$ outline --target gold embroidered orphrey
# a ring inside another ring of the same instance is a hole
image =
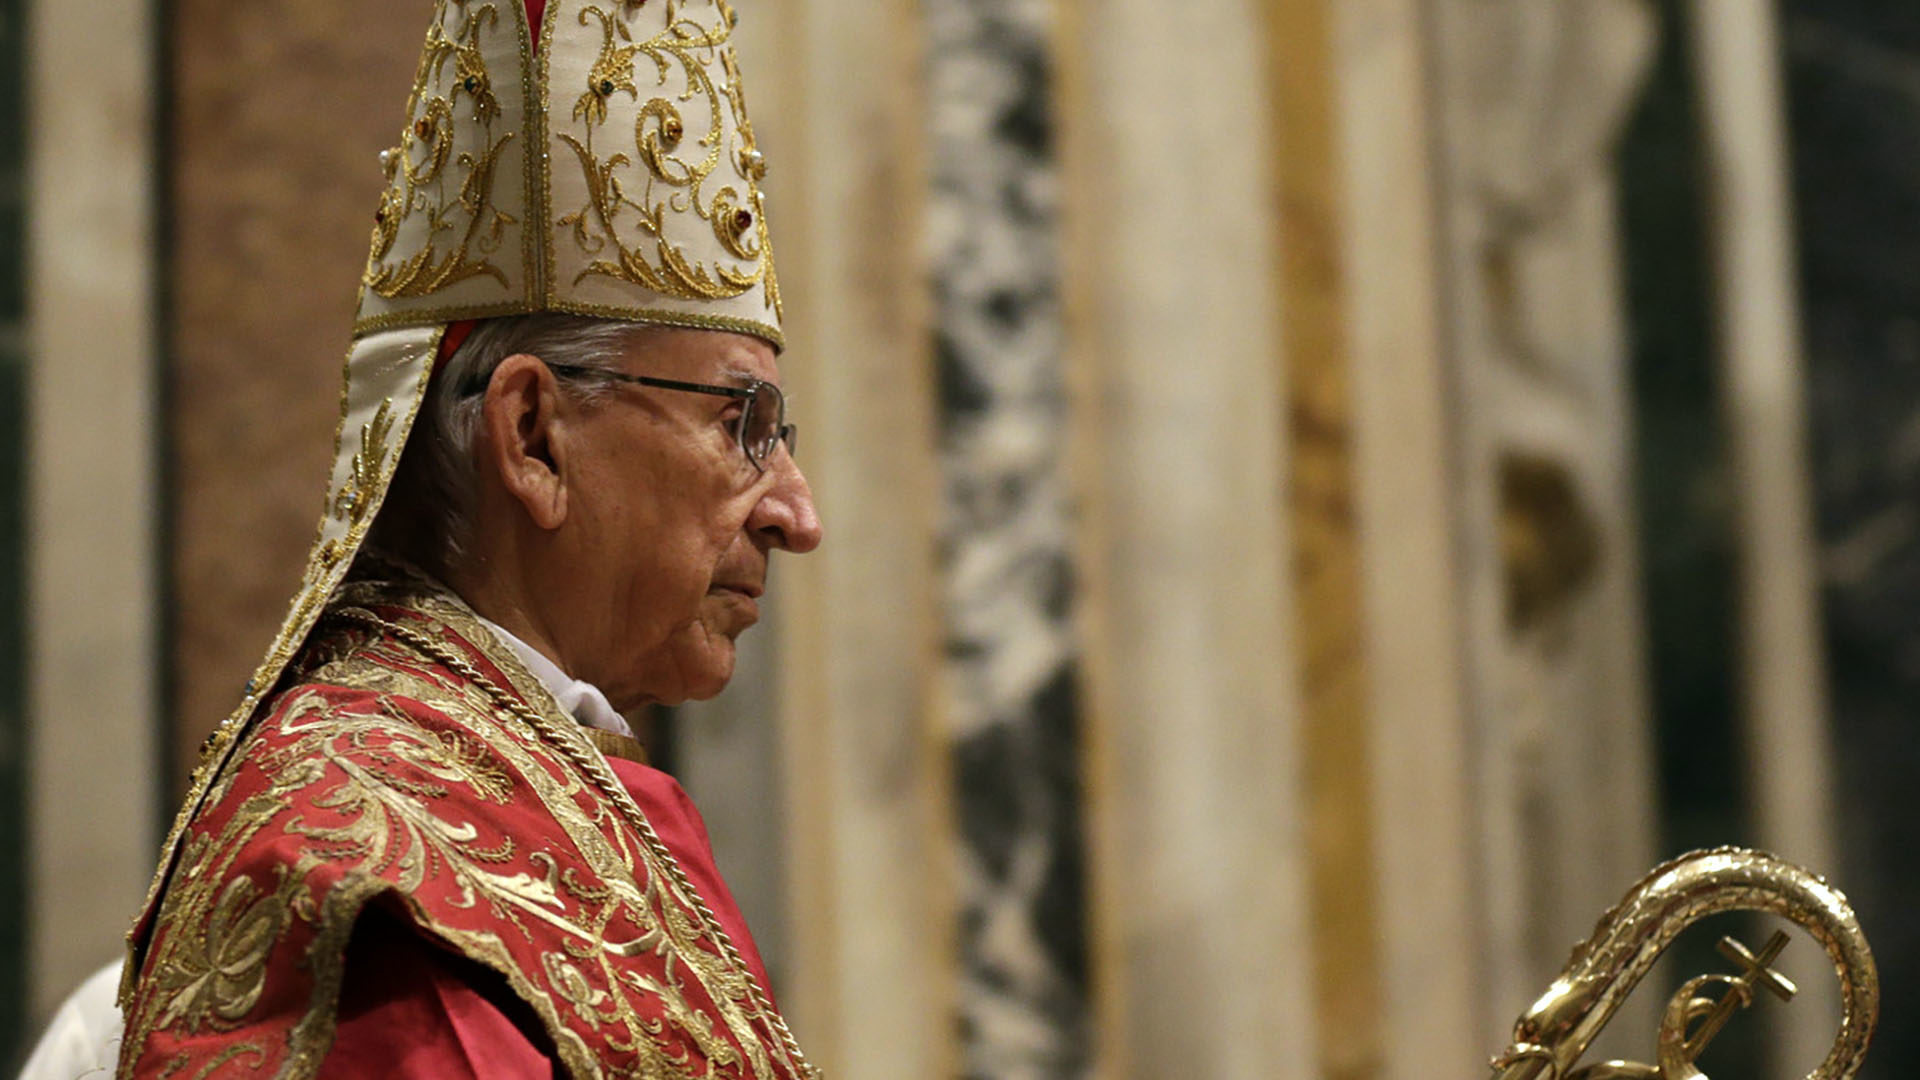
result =
[[[768,167],[755,142],[731,37],[737,17],[728,0],[548,0],[537,35],[522,0],[437,0],[399,142],[380,156],[386,183],[375,216],[352,345],[345,360],[332,472],[318,529],[299,588],[273,642],[230,717],[209,737],[130,940],[123,1002],[134,988],[159,900],[187,869],[202,866],[209,849],[187,847],[188,826],[212,803],[266,701],[344,578],[383,503],[450,322],[545,311],[749,334],[782,348],[781,307],[760,183]],[[282,924],[280,891],[255,884],[213,896],[199,976],[172,1020],[217,1025],[245,1012],[252,989],[244,962],[254,944]]]
[[[294,683],[215,782],[206,811],[193,824],[179,870],[157,915],[147,977],[127,1013],[126,1047],[164,1068],[211,1076],[230,1063],[287,1076],[312,1076],[330,1046],[348,936],[363,907],[389,893],[418,928],[502,975],[541,1018],[565,1066],[577,1077],[816,1077],[739,952],[622,784],[544,688],[455,597],[424,581],[353,582],[340,591],[296,664]],[[271,980],[284,1001],[290,984],[307,990],[303,1015],[252,1016]]]

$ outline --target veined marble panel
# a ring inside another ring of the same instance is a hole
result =
[[[1050,0],[936,0],[926,4],[932,189],[929,204],[944,510],[941,538],[949,722],[961,843],[957,853],[962,984],[959,1002],[963,1075],[1000,1078],[1076,1077],[1086,1072],[1089,1054],[1085,917],[1079,807],[1078,694],[1068,491],[1065,484],[1066,416],[1058,275],[1057,175],[1051,122]]]

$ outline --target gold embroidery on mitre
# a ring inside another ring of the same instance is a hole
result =
[[[556,228],[566,230],[585,264],[563,286],[576,286],[595,276],[631,283],[676,300],[728,300],[764,285],[763,305],[778,317],[780,304],[758,182],[766,167],[755,145],[731,40],[732,12],[726,2],[711,3],[711,26],[687,15],[688,4],[667,0],[662,27],[643,39],[636,30],[643,4],[588,5],[580,9],[576,22],[599,31],[599,51],[570,110],[574,127],[554,135],[576,158],[584,188],[584,205],[556,219]],[[631,107],[631,140],[622,131]]]
[[[386,461],[395,448],[389,442],[392,427],[391,398],[382,401],[374,416],[361,431],[360,446],[349,465],[346,482],[332,501],[331,512],[336,519],[350,526],[360,524],[373,500],[374,489],[384,476]]]
[[[362,282],[368,290],[388,300],[427,296],[479,276],[491,277],[504,289],[513,288],[505,271],[495,262],[510,229],[521,220],[496,204],[495,186],[504,151],[518,134],[512,130],[495,131],[503,113],[482,44],[482,35],[497,32],[502,17],[497,5],[473,0],[443,0],[421,57],[400,144],[381,155],[388,182],[376,215],[371,252]],[[400,244],[405,227],[413,229],[407,245]]]
[[[736,16],[726,0],[550,0],[536,56],[520,0],[440,0],[419,68],[399,144],[381,155],[387,181],[373,229],[356,333],[542,310],[750,333],[781,346],[781,302],[760,184],[767,169],[753,132],[731,35]]]

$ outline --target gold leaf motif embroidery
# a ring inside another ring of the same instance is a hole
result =
[[[494,204],[493,193],[499,161],[515,133],[494,134],[494,122],[503,114],[479,44],[482,32],[496,28],[501,17],[493,4],[469,5],[469,0],[444,0],[430,31],[407,110],[410,122],[402,132],[400,145],[383,155],[389,182],[376,215],[364,285],[388,300],[428,295],[472,278],[487,276],[508,287],[508,277],[489,257],[500,249],[504,232],[518,220]],[[388,263],[404,222],[420,218],[427,237],[412,254],[397,264]],[[480,149],[453,156],[456,125],[464,122],[462,107],[481,130]],[[460,27],[451,39],[444,31],[450,4],[460,19]],[[448,163],[461,172],[458,185],[449,189]]]
[[[662,1031],[669,1024],[690,1036],[704,1057],[716,1068],[732,1067],[740,1062],[741,1056],[734,1047],[715,1032],[713,1021],[703,1013],[690,1009],[681,995],[673,988],[649,976],[634,976],[628,981],[637,989],[660,996],[665,1010],[665,1021],[648,1025]],[[770,1075],[770,1065],[756,1040],[747,1044],[754,1057],[752,1076]]]
[[[268,958],[288,919],[284,871],[280,890],[260,897],[251,878],[235,877],[222,892],[204,928],[159,971],[159,987],[167,1003],[157,1022],[162,1027],[182,1021],[190,1032],[208,1024],[221,1030],[237,1027],[260,998],[265,986]]]
[[[632,34],[627,25],[597,8],[588,8],[582,12],[582,24],[591,15],[600,17],[604,40],[601,54],[589,71],[587,91],[576,102],[573,112],[574,120],[586,120],[591,124],[604,124],[608,118],[608,100],[617,92],[623,91],[637,98],[638,92],[634,77],[634,57],[640,47],[632,43]]]
[[[597,275],[637,284],[665,296],[693,300],[723,300],[740,296],[765,282],[769,308],[780,309],[758,182],[766,169],[752,137],[731,42],[732,9],[721,2],[722,25],[710,30],[681,15],[682,5],[668,0],[666,29],[644,42],[636,42],[624,18],[596,5],[582,8],[580,25],[600,24],[604,45],[572,114],[584,127],[584,136],[563,132],[557,136],[576,156],[588,191],[587,204],[555,221],[592,260],[575,276],[575,283]],[[609,98],[623,92],[640,99],[635,66],[641,55],[652,61],[654,84],[663,92],[641,103],[635,120],[632,150],[604,153],[596,147],[596,132],[608,122]],[[687,256],[685,244],[668,234],[670,220],[689,211],[708,225],[722,249],[735,263],[707,265]],[[709,121],[704,132],[688,132],[686,105],[701,104]],[[631,191],[621,178],[637,161],[643,168],[641,190]],[[721,164],[730,164],[737,183],[716,179]],[[735,137],[729,145],[727,118],[732,118]]]
[[[389,445],[393,422],[391,398],[382,402],[369,422],[361,431],[359,449],[350,463],[348,477],[333,500],[331,511],[334,517],[350,526],[358,525],[367,515],[380,485],[391,449]]]
[[[595,1027],[617,1019],[617,1010],[604,1010],[611,998],[606,991],[592,985],[581,971],[561,953],[544,953],[542,959],[549,980],[558,995],[571,1006],[576,1015]]]
[[[190,1080],[207,1080],[227,1065],[245,1057],[253,1060],[247,1063],[250,1072],[257,1072],[266,1055],[263,1047],[256,1044],[248,1043],[227,1047],[192,1074]],[[171,1080],[192,1061],[190,1056],[182,1053],[159,1072],[159,1080]]]
[[[313,722],[288,720],[284,730],[305,736],[275,758],[286,757],[284,768],[324,760],[344,779],[310,799],[315,807],[336,812],[344,819],[340,824],[321,825],[295,820],[285,829],[313,840],[296,867],[302,875],[321,862],[351,861],[362,873],[393,873],[402,892],[415,893],[429,875],[445,869],[460,894],[454,905],[466,909],[485,899],[495,914],[517,925],[529,914],[575,936],[586,937],[587,931],[561,914],[565,909],[552,882],[523,872],[503,874],[484,868],[505,861],[513,851],[511,838],[492,848],[477,845],[478,831],[470,822],[446,819],[433,811],[429,804],[448,795],[447,788],[403,777],[370,763],[385,758],[406,761],[430,777],[470,784],[475,775],[441,739],[408,723],[401,711],[388,705],[383,716],[334,716],[321,712]],[[535,852],[531,861],[546,864],[551,879],[554,862],[545,853]],[[497,792],[498,777],[483,774],[482,785]]]

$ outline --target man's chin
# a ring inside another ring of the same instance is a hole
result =
[[[625,685],[619,701],[610,692],[609,697],[617,710],[626,713],[649,706],[676,706],[689,701],[704,701],[716,696],[728,685],[735,668],[735,647],[731,637],[714,629],[710,624],[697,623],[681,629],[666,648],[657,649],[634,661],[631,670],[638,677]]]
[[[680,667],[684,673],[683,700],[706,701],[720,694],[730,682],[735,666],[736,653],[731,635],[712,633],[699,649],[699,655],[690,658]]]
[[[671,704],[683,704],[689,701],[702,702],[715,698],[725,690],[730,681],[730,674],[710,681],[690,685],[684,698],[680,701]]]

